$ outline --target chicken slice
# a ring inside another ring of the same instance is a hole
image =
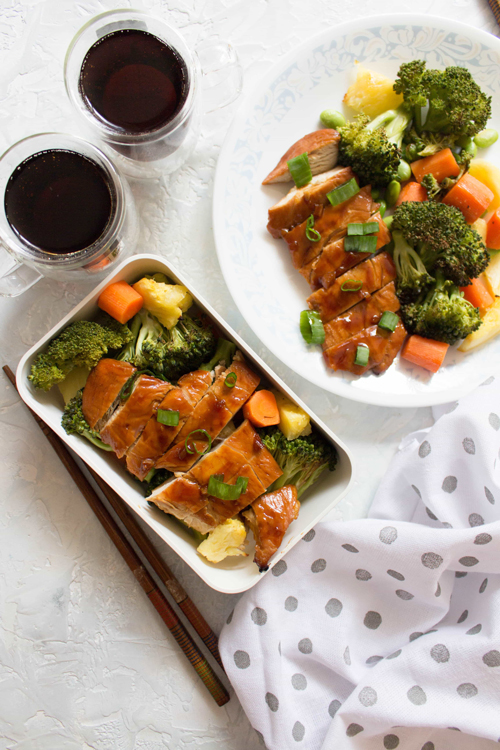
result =
[[[341,314],[363,299],[367,298],[373,292],[392,281],[396,279],[396,271],[394,263],[390,255],[385,251],[372,258],[366,260],[336,279],[334,283],[327,289],[320,289],[309,296],[307,300],[309,307],[319,313],[324,324]]]
[[[292,522],[298,517],[300,505],[298,500],[296,487],[292,485],[287,485],[279,489],[265,494],[254,501],[248,510],[243,511],[243,515],[246,519],[254,536],[256,548],[254,561],[259,567],[260,571],[267,570],[269,561],[280,546],[287,529]]]
[[[312,175],[316,175],[332,169],[337,164],[338,146],[340,139],[339,133],[333,129],[321,129],[308,134],[292,145],[282,157],[278,164],[264,180],[261,184],[267,184],[292,181],[292,177],[286,163],[293,158],[307,152]]]
[[[350,167],[339,167],[315,176],[308,184],[300,188],[293,188],[276,204],[269,209],[267,229],[273,237],[280,238],[282,230],[289,229],[305,221],[311,214],[315,214],[325,206],[328,202],[327,194],[332,190],[348,181],[355,176]]]
[[[101,439],[112,447],[118,457],[120,459],[139,436],[152,415],[156,413],[159,404],[165,396],[167,392],[173,388],[171,384],[147,375],[141,375],[136,381],[131,394],[128,398],[114,413],[100,432]]]
[[[172,515],[180,520],[202,508],[206,503],[206,496],[197,482],[187,476],[181,476],[170,480],[154,490],[149,499],[157,505],[163,511]]]
[[[168,392],[158,408],[164,410],[179,411],[179,424],[175,426],[167,426],[157,421],[156,415],[151,417],[137,442],[129,450],[126,457],[127,469],[142,481],[155,464],[158,458],[166,452],[180,431],[196,405],[207,392],[212,382],[212,374],[203,370],[196,370],[179,378],[178,385]]]
[[[340,370],[352,372],[356,375],[361,375],[370,369],[377,374],[385,371],[391,364],[401,347],[406,335],[406,331],[401,321],[399,321],[394,332],[384,331],[380,329],[375,325],[368,327],[337,346],[333,346],[323,352],[326,365],[333,370]],[[360,345],[369,347],[369,359],[366,366],[354,365],[357,349]]]
[[[119,404],[119,396],[122,389],[136,371],[135,367],[128,363],[107,358],[103,358],[91,371],[85,385],[82,396],[82,411],[90,428],[99,430],[104,422]]]

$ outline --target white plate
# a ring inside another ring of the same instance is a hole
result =
[[[310,291],[306,282],[292,266],[285,243],[272,238],[266,230],[267,210],[285,194],[289,186],[262,186],[261,182],[292,143],[305,134],[320,127],[319,114],[325,108],[340,109],[355,61],[394,78],[401,63],[418,58],[426,60],[431,67],[462,65],[469,69],[480,86],[494,96],[491,126],[500,129],[500,40],[483,32],[448,20],[411,14],[362,19],[328,29],[302,45],[273,67],[257,88],[243,103],[227,136],[218,163],[214,192],[214,229],[219,260],[227,284],[243,316],[265,345],[290,368],[311,382],[333,393],[362,402],[387,406],[426,406],[451,401],[467,393],[491,374],[500,371],[500,340],[494,340],[472,354],[463,355],[453,348],[448,351],[444,366],[434,376],[397,358],[389,370],[380,376],[368,374],[358,378],[346,373],[327,371],[319,347],[308,349],[299,333],[299,313],[307,307],[305,300]],[[500,141],[485,152],[488,159],[500,165]]]
[[[347,448],[268,367],[197,293],[186,279],[159,257],[151,255],[141,255],[125,261],[103,282],[24,355],[17,369],[17,385],[22,398],[80,458],[98,473],[157,534],[211,587],[224,593],[237,593],[251,588],[262,577],[253,561],[253,545],[248,547],[249,557],[232,557],[216,565],[209,563],[196,552],[196,545],[189,533],[174,519],[158,509],[149,506],[138,483],[124,469],[114,455],[96,448],[84,438],[76,435],[67,435],[61,425],[63,402],[57,386],[47,393],[34,389],[28,378],[32,362],[40,350],[65,327],[75,320],[90,319],[98,313],[97,299],[102,289],[112,282],[123,279],[132,283],[147,273],[164,272],[176,282],[186,286],[196,302],[215,323],[226,337],[234,341],[251,363],[276,387],[309,413],[313,422],[338,449],[339,461],[335,472],[329,472],[308,492],[301,499],[300,516],[288,529],[280,549],[272,561],[272,566],[345,496],[352,479],[352,459]]]

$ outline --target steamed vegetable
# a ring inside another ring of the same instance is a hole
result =
[[[256,427],[264,427],[278,424],[280,421],[280,415],[277,404],[275,395],[269,390],[261,389],[253,393],[253,394],[243,406],[243,416],[247,419]]]
[[[207,538],[198,546],[197,551],[211,562],[216,563],[220,562],[229,556],[247,556],[242,547],[246,537],[246,529],[242,521],[237,518],[231,518],[222,523],[209,533]]]
[[[97,301],[99,307],[120,323],[125,324],[143,307],[143,300],[140,294],[136,291],[126,281],[118,281],[107,286],[101,293]]]
[[[199,369],[210,371],[220,364],[224,364],[227,368],[230,364],[236,351],[236,347],[234,343],[220,337],[217,342],[217,347],[211,359],[200,366]]]
[[[397,274],[396,289],[398,298],[402,304],[408,303],[415,300],[433,284],[434,279],[428,272],[422,260],[416,251],[405,239],[401,231],[395,230],[392,234],[392,238],[394,242],[393,258],[396,266]]]
[[[432,340],[416,335],[412,335],[407,340],[402,350],[401,357],[417,365],[434,373],[439,369],[443,362],[447,352],[449,345],[439,341]]]
[[[154,315],[162,325],[169,329],[173,328],[183,313],[189,309],[193,303],[193,299],[185,287],[181,285],[171,284],[151,278],[144,277],[133,285],[134,290],[139,293],[143,299],[145,309]]]
[[[113,451],[113,448],[102,441],[98,432],[90,428],[83,414],[82,407],[82,398],[83,388],[66,404],[62,418],[61,423],[67,434],[78,434],[84,437],[96,446],[106,451]]]
[[[470,174],[466,172],[445,196],[442,203],[455,207],[461,211],[466,221],[470,224],[474,223],[489,207],[493,200],[494,196],[493,192],[485,185]]]

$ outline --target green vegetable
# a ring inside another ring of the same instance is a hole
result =
[[[392,231],[392,236],[394,243],[393,257],[397,272],[396,291],[399,299],[401,303],[408,303],[416,299],[431,286],[434,280],[427,271],[425,265],[416,251],[405,239],[403,234],[400,230]]]
[[[224,384],[229,388],[233,388],[235,385],[237,381],[237,377],[236,373],[232,372],[230,373],[229,373],[225,379]]]
[[[206,430],[202,429],[196,429],[189,433],[184,442],[185,448],[187,453],[191,455],[195,453],[201,456],[209,452],[211,448],[212,444],[212,438]],[[195,437],[198,432],[201,436],[207,440],[207,443],[203,450],[199,451],[194,442],[190,444],[190,440],[196,441],[197,439],[201,439]]]
[[[306,222],[306,228],[305,232],[307,239],[313,242],[320,241],[321,237],[320,233],[314,228],[315,219],[312,213],[308,218]]]
[[[401,191],[401,183],[397,180],[392,180],[389,184],[386,191],[385,197],[386,205],[389,207],[393,207],[397,200]]]
[[[471,136],[463,136],[458,139],[457,143],[462,149],[462,151],[470,155],[471,158],[475,157],[477,153],[477,147],[474,140]]]
[[[49,343],[45,351],[39,354],[32,366],[29,377],[35,388],[47,391],[54,385],[64,380],[69,373],[76,367],[85,367],[92,369],[110,350],[115,351],[122,348],[124,344],[130,340],[132,335],[128,327],[120,324],[107,315],[103,314],[99,317],[100,322],[78,321],[71,324]]]
[[[377,237],[374,235],[369,235],[359,236],[353,235],[351,236],[346,236],[344,240],[344,250],[347,252],[352,252],[371,253],[375,252],[377,244]]]
[[[361,290],[363,283],[360,279],[359,281],[353,280],[350,280],[342,282],[341,287],[341,291],[352,292],[356,292]]]
[[[307,152],[306,152],[286,162],[291,176],[295,183],[296,187],[300,188],[310,182],[312,178],[312,174],[310,166]]]
[[[61,423],[65,431],[68,435],[77,434],[84,437],[96,446],[106,451],[112,452],[113,448],[102,441],[99,432],[90,428],[83,414],[82,407],[82,400],[83,388],[66,404],[63,413]]]
[[[355,359],[354,360],[354,364],[360,366],[364,367],[368,364],[369,360],[369,354],[370,354],[368,346],[363,344],[364,345],[358,345],[356,351]]]
[[[179,410],[168,410],[158,409],[156,415],[157,422],[167,426],[177,426],[179,423]]]
[[[303,310],[300,315],[300,331],[307,344],[322,344],[325,339],[325,333],[323,324],[318,312],[307,310]]]
[[[391,311],[384,311],[378,323],[378,326],[383,329],[392,332],[394,331],[399,321],[399,318],[397,314]]]
[[[498,139],[498,131],[492,128],[488,128],[481,131],[475,135],[474,140],[475,143],[478,148],[487,148],[495,143]]]
[[[158,469],[152,468],[141,483],[143,485],[145,492],[145,497],[150,496],[154,490],[173,476],[172,472],[165,469]],[[157,507],[153,502],[148,501],[152,507]],[[169,516],[170,519],[176,520],[173,516]]]
[[[349,181],[335,188],[326,195],[331,205],[336,206],[355,196],[360,190],[359,186],[354,177],[349,180]]]
[[[364,223],[352,223],[348,224],[347,229],[347,236],[356,235],[368,235],[378,233],[379,227],[378,222],[366,222]]]
[[[410,165],[405,160],[401,160],[398,167],[397,174],[400,181],[406,181],[410,179],[412,174]]]
[[[384,217],[384,222],[388,229],[390,230],[392,226],[393,220],[393,215],[388,215],[390,216]]]
[[[341,127],[346,124],[346,120],[344,116],[337,110],[328,109],[321,112],[320,117],[320,121],[326,128],[330,128],[337,129]]]
[[[277,426],[259,429],[259,434],[265,446],[271,453],[283,472],[283,475],[272,484],[269,491],[278,489],[288,484],[296,485],[299,498],[327,469],[334,471],[338,459],[337,452],[334,446],[314,429],[310,435],[288,440]]]
[[[418,158],[418,151],[417,147],[415,143],[408,143],[405,149],[405,153],[406,157],[410,163],[414,161]]]
[[[207,492],[208,494],[223,500],[230,501],[235,501],[246,491],[249,481],[247,477],[238,476],[234,485],[223,482],[224,475],[217,475],[210,476],[207,488]]]
[[[231,363],[236,351],[236,346],[234,343],[219,337],[217,343],[217,347],[212,359],[208,362],[200,366],[199,369],[208,371],[212,370],[220,363],[224,363],[228,367]]]
[[[381,200],[379,203],[379,212],[382,218],[383,218],[387,209],[387,204],[385,200]]]

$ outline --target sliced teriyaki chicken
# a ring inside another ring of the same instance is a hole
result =
[[[177,436],[175,443],[156,463],[156,468],[164,468],[174,472],[187,471],[196,461],[199,457],[199,453],[206,448],[207,440],[206,435],[199,433],[188,440],[191,453],[186,448],[185,440],[192,432],[198,430],[203,430],[213,439],[217,437],[222,430],[256,389],[260,381],[260,377],[254,373],[244,360],[237,355],[230,366],[221,373],[203,398],[197,405]],[[226,379],[231,372],[236,375],[236,383],[231,387],[225,383]]]
[[[118,406],[120,393],[128,381],[136,372],[136,368],[130,364],[112,359],[104,358],[91,370],[85,385],[82,396],[82,410],[86,420],[91,429],[100,430],[105,421]]]
[[[124,403],[117,408],[100,433],[101,439],[112,447],[118,457],[120,459],[139,436],[152,415],[156,413],[159,404],[163,399],[168,391],[173,388],[172,384],[147,375],[141,375],[136,380],[131,394]]]
[[[315,176],[308,184],[300,188],[293,188],[276,204],[269,209],[267,229],[273,237],[280,238],[282,230],[289,229],[303,222],[312,214],[321,213],[322,207],[329,203],[327,195],[330,191],[350,180],[354,175],[350,167],[339,167]]]
[[[299,224],[290,230],[282,232],[282,236],[289,248],[294,266],[308,281],[313,262],[321,253],[327,244],[346,235],[348,223],[360,223],[367,222],[379,206],[373,203],[370,186],[366,186],[351,198],[336,206],[327,205],[319,218],[315,220],[314,229],[321,235],[321,239],[314,241],[307,237],[307,217]]]
[[[345,313],[333,319],[324,325],[325,339],[323,346],[324,352],[333,346],[337,346],[359,333],[364,329],[378,323],[384,311],[397,312],[400,308],[400,304],[395,292],[395,282],[391,282],[372,295],[352,307]]]
[[[175,426],[168,426],[158,422],[155,415],[151,417],[137,442],[129,450],[126,457],[127,469],[142,481],[153,467],[158,459],[166,452],[181,430],[186,420],[190,416],[196,405],[207,392],[213,380],[211,373],[203,370],[199,370],[188,373],[180,378],[176,387],[169,391],[157,408],[164,410],[179,411],[179,423]]]
[[[280,489],[264,494],[251,504],[250,508],[242,512],[254,536],[256,548],[254,560],[261,571],[267,570],[269,561],[280,546],[286,531],[291,523],[298,517],[300,504],[297,498],[297,491],[295,485],[286,485]]]
[[[336,278],[369,257],[370,253],[346,252],[344,246],[345,237],[326,244],[321,254],[314,262],[311,269],[309,280],[312,289],[327,288],[334,282]],[[390,233],[380,214],[380,212],[370,217],[369,221],[378,223],[379,227],[375,252],[387,244],[390,240]]]
[[[390,255],[384,251],[372,258],[366,260],[336,279],[334,283],[327,289],[319,289],[307,298],[309,308],[318,312],[324,324],[341,314],[383,286],[396,279],[396,268]]]
[[[277,165],[263,181],[262,184],[267,184],[292,181],[292,177],[288,168],[287,162],[293,158],[307,152],[312,176],[332,169],[337,164],[338,146],[340,139],[339,133],[333,129],[321,129],[308,134],[292,145],[282,157]]]
[[[377,374],[384,372],[392,363],[402,345],[407,333],[401,321],[399,321],[394,332],[384,331],[374,325],[367,328],[337,346],[333,346],[322,353],[328,367],[334,370],[342,370],[351,372],[357,375],[361,375],[368,370],[372,370]],[[369,359],[366,366],[354,365],[357,349],[360,345],[369,347]]]

